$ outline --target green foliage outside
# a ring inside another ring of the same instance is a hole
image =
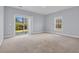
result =
[[[16,30],[23,30],[24,28],[27,29],[27,25],[29,25],[27,23],[23,24],[25,23],[16,22]]]

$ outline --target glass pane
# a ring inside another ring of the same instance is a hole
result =
[[[28,19],[22,16],[16,16],[15,21],[16,19],[16,35],[25,34],[28,32],[28,22],[27,21]]]
[[[62,21],[61,17],[57,17],[56,20],[56,25],[55,23],[56,27],[56,30],[54,31],[61,32],[62,30]]]
[[[23,29],[24,27],[24,32],[27,33],[28,31],[28,21],[27,20],[29,19],[25,18],[24,19],[24,25]]]
[[[18,35],[23,33],[24,27],[24,17],[20,16],[16,16],[16,34]]]

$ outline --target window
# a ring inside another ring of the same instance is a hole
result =
[[[17,16],[15,17],[16,23],[16,34],[17,34],[27,33],[28,31],[27,25],[28,26],[27,18],[26,18],[22,16]]]
[[[61,32],[62,30],[62,18],[60,17],[56,17],[55,20],[55,31],[57,32]]]

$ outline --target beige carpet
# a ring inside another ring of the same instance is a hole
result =
[[[44,33],[46,34],[38,34],[27,36],[28,35],[19,36],[12,38],[4,40],[4,41],[1,47],[0,48],[0,52],[7,52],[11,53],[9,52],[13,53],[17,52],[18,53],[29,53],[27,52],[34,53],[42,53],[40,52],[44,53],[48,53],[51,52],[49,53],[56,52],[79,52],[79,39],[67,37],[54,34],[48,34]]]

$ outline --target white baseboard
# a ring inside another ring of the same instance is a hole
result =
[[[14,36],[10,35],[5,35],[4,38],[5,39],[6,39]]]
[[[33,32],[30,34],[40,34],[44,32],[42,32]]]
[[[74,35],[66,34],[61,33],[57,33],[55,34],[62,35],[70,37],[79,38],[79,36],[78,35]]]

